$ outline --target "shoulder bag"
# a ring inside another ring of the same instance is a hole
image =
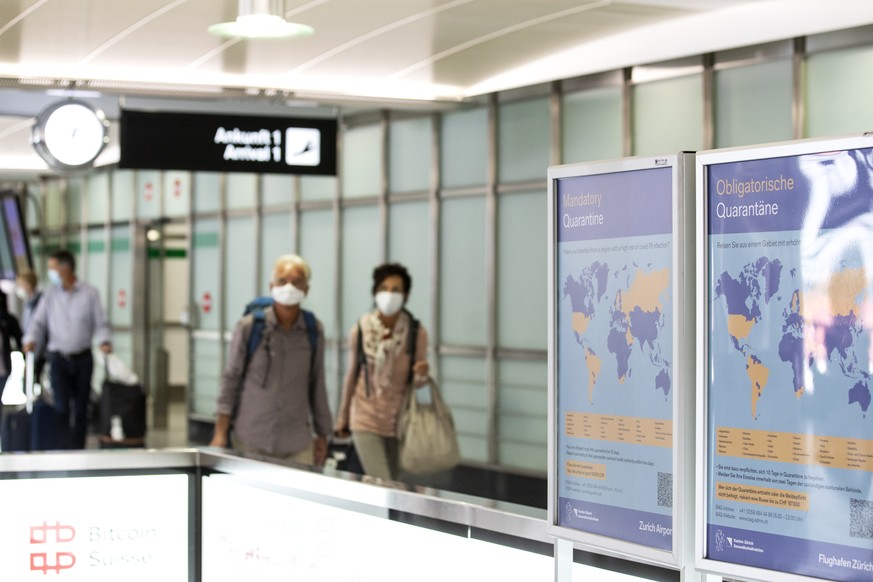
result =
[[[400,469],[413,474],[425,474],[446,471],[456,466],[460,460],[460,454],[454,422],[450,410],[442,399],[439,388],[433,378],[428,378],[428,388],[431,393],[431,404],[420,404],[416,395],[417,389],[411,386],[398,418],[397,432],[400,443],[399,452]]]

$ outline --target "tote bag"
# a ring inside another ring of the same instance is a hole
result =
[[[456,432],[451,412],[442,399],[439,388],[433,378],[428,378],[428,387],[432,395],[430,404],[419,404],[416,394],[417,388],[410,387],[405,404],[398,418],[397,434],[400,442],[399,459],[401,469],[412,474],[427,474],[449,470],[456,466],[460,459],[460,455]]]

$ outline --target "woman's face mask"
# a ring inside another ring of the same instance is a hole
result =
[[[384,315],[389,317],[399,312],[402,308],[404,303],[405,297],[404,293],[385,291],[380,291],[376,293],[375,298],[376,305],[379,311]]]

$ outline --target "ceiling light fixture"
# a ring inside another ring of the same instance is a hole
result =
[[[265,39],[278,39],[308,36],[314,33],[314,29],[308,25],[285,21],[284,16],[284,0],[239,0],[238,18],[234,21],[215,24],[208,28],[209,33],[226,38]]]

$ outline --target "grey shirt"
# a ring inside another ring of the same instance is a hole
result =
[[[246,445],[269,455],[285,456],[299,452],[311,444],[314,432],[320,436],[328,436],[333,428],[325,385],[324,366],[324,341],[322,325],[318,322],[318,339],[316,347],[314,400],[310,402],[310,363],[311,349],[307,330],[302,313],[290,330],[282,329],[272,308],[266,310],[265,325],[262,339],[253,354],[242,379],[247,347],[253,324],[252,316],[243,317],[235,327],[217,405],[217,413],[232,416],[235,406],[237,410],[232,429]]]
[[[29,322],[23,338],[25,344],[32,342],[38,344],[43,341],[48,331],[47,351],[68,354],[78,353],[91,349],[93,340],[100,344],[109,343],[111,339],[109,324],[104,310],[100,302],[99,292],[89,284],[77,280],[70,290],[66,290],[59,286],[51,286],[43,292],[43,296]]]

